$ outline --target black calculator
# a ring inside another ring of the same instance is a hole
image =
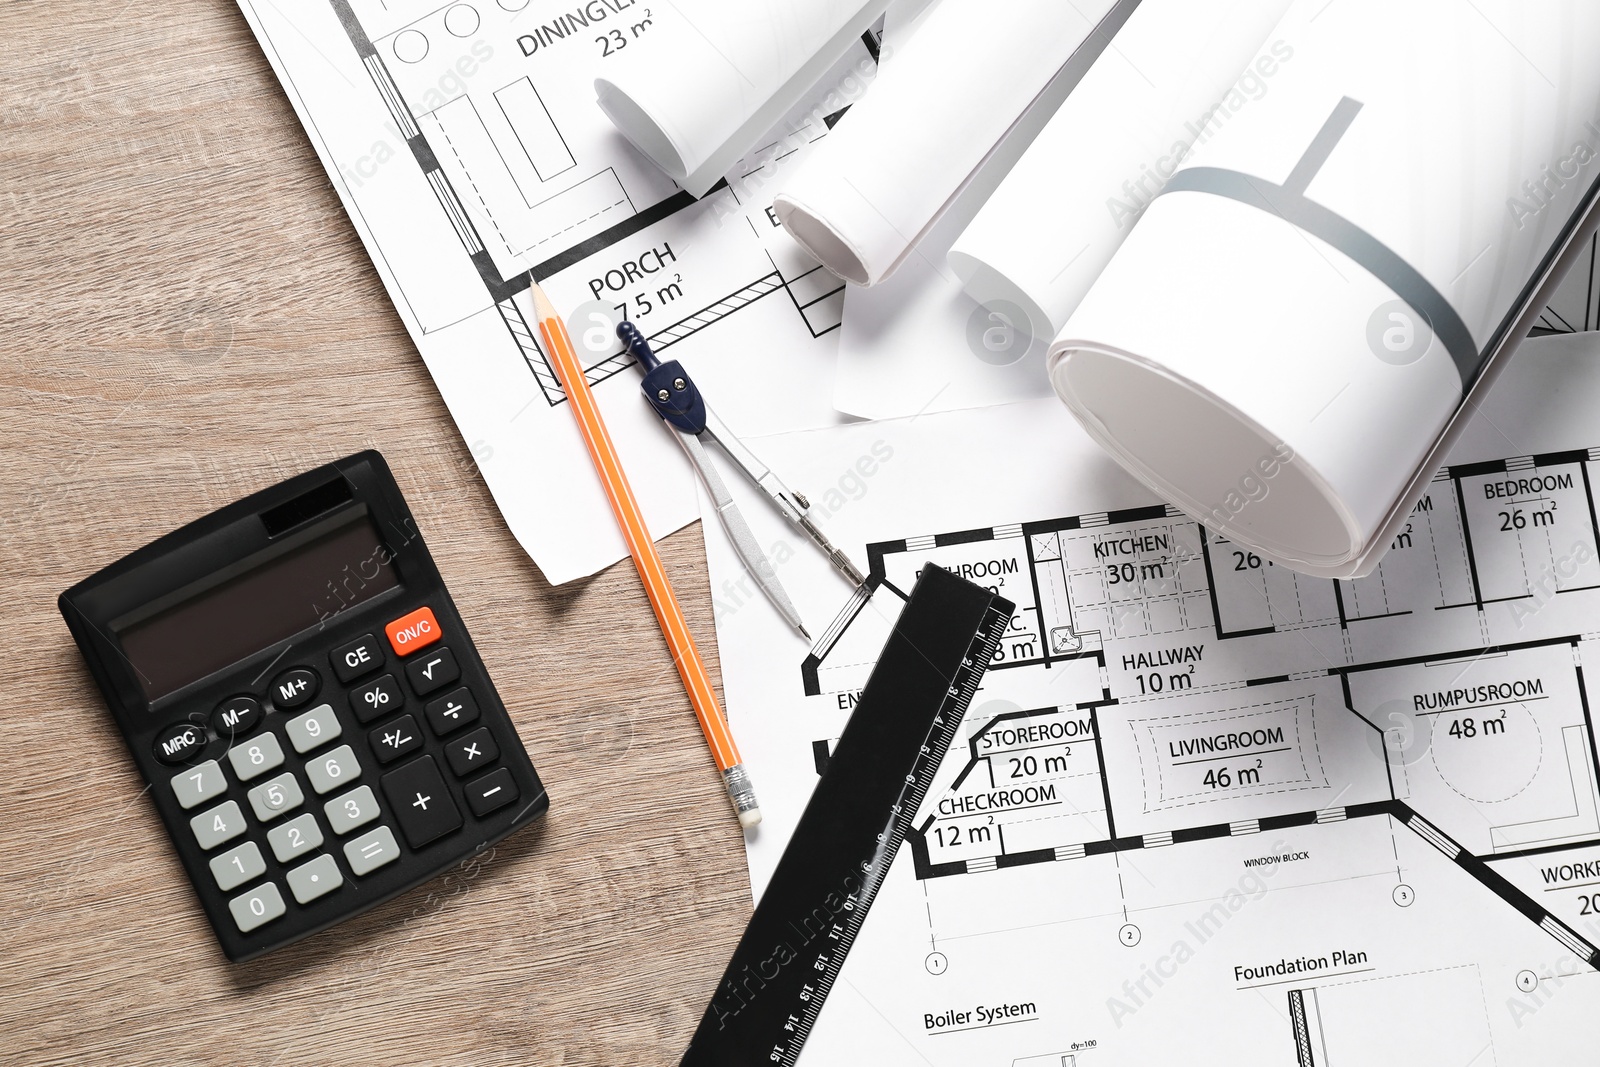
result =
[[[126,740],[226,956],[239,962],[273,950],[358,914],[444,871],[544,813],[549,800],[381,454],[369,450],[287,480],[187,525],[124,557],[60,595],[59,607]]]

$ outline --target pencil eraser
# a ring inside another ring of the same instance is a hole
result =
[[[747,810],[739,812],[738,817],[742,828],[748,829],[757,825],[761,822],[761,813],[759,808],[752,808]]]

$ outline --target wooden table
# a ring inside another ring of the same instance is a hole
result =
[[[0,410],[0,563],[8,639],[0,687],[0,1063],[454,1064],[635,1065],[676,1063],[750,910],[737,826],[630,564],[560,589],[549,586],[507,531],[287,101],[237,9],[227,0],[167,4],[9,1],[0,10],[0,147],[6,181],[0,196]],[[479,868],[438,881],[282,953],[239,966],[222,958],[135,770],[55,607],[59,591],[158,534],[291,474],[368,446],[385,452],[553,799],[543,823],[503,842]],[[711,606],[698,527],[667,539],[661,550],[702,647],[714,654]]]

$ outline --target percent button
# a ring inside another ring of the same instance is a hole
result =
[[[385,674],[370,682],[351,690],[350,695],[351,709],[361,723],[365,724],[400,710],[403,704],[403,695],[396,678],[391,674]]]

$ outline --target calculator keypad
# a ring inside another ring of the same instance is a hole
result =
[[[337,686],[324,693],[324,677],[309,666],[291,666],[274,677],[262,696],[241,694],[222,701],[211,713],[211,729],[226,746],[226,755],[181,770],[168,781],[181,808],[198,811],[189,820],[196,841],[207,852],[211,878],[223,893],[250,887],[227,901],[235,925],[245,934],[284,916],[290,906],[314,908],[341,887],[401,860],[406,846],[418,851],[460,830],[466,822],[460,800],[480,819],[520,799],[512,770],[498,766],[502,751],[492,731],[481,724],[481,710],[431,611],[417,611],[400,619],[413,631],[404,653],[390,659],[391,645],[369,633],[326,654]],[[210,742],[202,725],[178,721],[158,737],[157,753],[174,762],[196,757]],[[266,829],[265,841],[245,839],[252,819]],[[340,701],[367,731],[352,736]],[[376,782],[368,773],[375,765],[385,770]],[[322,800],[308,809],[308,797]]]
[[[304,795],[293,773],[286,772],[250,789],[246,795],[258,822],[269,822],[281,815],[298,807],[304,802]]]
[[[171,784],[180,806],[185,809],[190,809],[225,792],[227,787],[220,765],[214,760],[209,760],[172,777]]]
[[[332,706],[325,703],[288,721],[285,725],[285,731],[296,753],[304,754],[340,736],[342,729]]]
[[[228,757],[238,778],[246,782],[274,770],[283,764],[284,754],[275,734],[265,733],[260,736],[238,744],[228,750]]]

